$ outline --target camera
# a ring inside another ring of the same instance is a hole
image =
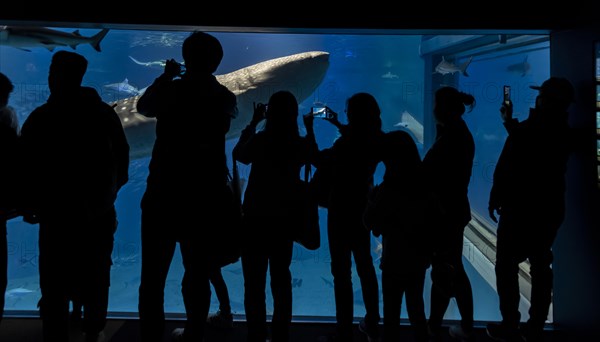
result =
[[[511,99],[511,87],[508,85],[504,85],[503,90],[504,98],[503,96],[504,103],[508,105],[510,103]]]
[[[312,107],[311,112],[312,110],[312,115],[316,118],[331,119],[332,117],[332,115],[329,109],[325,106],[319,106],[317,107]]]

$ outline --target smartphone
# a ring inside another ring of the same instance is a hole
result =
[[[318,107],[312,107],[312,115],[316,118],[320,118],[327,119],[331,118],[331,114],[329,110],[325,106],[322,106]]]
[[[510,103],[511,99],[511,87],[508,85],[504,85],[503,90],[504,98],[503,96],[504,103],[508,105]]]

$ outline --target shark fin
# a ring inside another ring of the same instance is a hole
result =
[[[90,44],[96,51],[101,52],[100,42],[103,40],[107,33],[108,33],[109,29],[105,28],[99,32],[93,36],[92,36],[90,40]]]

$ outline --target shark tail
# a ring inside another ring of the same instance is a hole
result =
[[[93,36],[91,38],[90,44],[96,51],[101,52],[100,43],[104,38],[108,32],[110,30],[107,28],[105,28]]]
[[[469,77],[469,75],[467,71],[467,69],[471,62],[473,57],[471,56],[468,60],[463,63],[460,67],[461,72],[463,76],[468,77]]]

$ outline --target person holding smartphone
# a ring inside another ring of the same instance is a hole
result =
[[[327,120],[340,129],[341,136],[331,146],[320,151],[316,160],[317,173],[321,169],[332,175],[327,177],[329,190],[326,206],[328,210],[327,226],[336,311],[336,341],[353,341],[354,295],[352,280],[352,262],[353,258],[362,287],[361,291],[366,311],[365,317],[359,322],[359,330],[367,335],[368,341],[375,341],[380,338],[379,287],[371,252],[372,234],[363,224],[363,216],[367,203],[367,197],[377,165],[380,161],[381,142],[384,134],[381,128],[381,111],[375,97],[365,92],[359,92],[349,97],[346,102],[346,109],[348,124],[344,125],[339,122],[335,113]]]
[[[572,135],[568,122],[568,108],[574,101],[574,88],[566,78],[551,77],[539,86],[530,87],[540,92],[536,98],[535,107],[530,109],[529,117],[521,123],[512,117],[512,101],[503,103],[500,110],[508,135],[494,172],[488,207],[490,219],[498,223],[495,272],[502,322],[487,324],[487,334],[495,341],[519,340],[523,334],[527,341],[541,341],[552,298],[553,280],[552,264],[553,260],[552,245],[565,216],[565,196],[566,186],[565,175],[572,142]],[[524,326],[520,328],[521,316],[519,309],[520,295],[518,276],[519,264],[527,260],[530,262],[531,289],[532,293],[528,320]]]

